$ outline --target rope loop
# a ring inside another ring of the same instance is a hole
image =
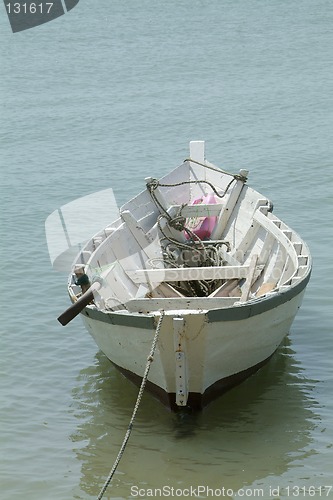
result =
[[[148,190],[151,192],[158,188],[159,184],[159,183],[158,179],[153,179],[146,184]]]
[[[247,179],[247,177],[241,174],[233,174],[234,179],[236,180],[243,181],[241,182],[246,183]]]
[[[169,223],[169,226],[179,231],[183,231],[185,229],[186,219],[186,218],[180,215],[170,219],[168,223]]]

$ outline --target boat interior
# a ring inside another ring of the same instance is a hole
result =
[[[69,290],[73,301],[80,297],[82,289],[77,280],[77,275],[84,273],[91,283],[98,277],[103,284],[95,298],[95,306],[103,310],[130,313],[148,313],[164,309],[218,309],[244,304],[251,300],[260,300],[294,285],[304,278],[310,266],[310,259],[307,247],[298,235],[273,214],[271,202],[246,184],[248,171],[242,170],[236,174],[230,174],[205,161],[201,150],[164,177],[159,180],[152,178],[145,178],[146,188],[121,208],[119,218],[94,236],[81,251],[74,264],[69,282]]]

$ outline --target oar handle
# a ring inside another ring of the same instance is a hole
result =
[[[95,281],[84,294],[65,311],[57,318],[60,323],[64,326],[74,319],[94,298],[94,292],[96,292],[100,289],[101,285],[101,281]]]

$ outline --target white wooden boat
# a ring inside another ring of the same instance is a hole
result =
[[[186,406],[198,409],[223,392],[240,382],[260,368],[272,356],[287,333],[300,306],[311,271],[311,258],[308,247],[294,231],[272,213],[272,202],[246,184],[248,172],[243,170],[234,176],[205,161],[203,141],[190,142],[190,159],[161,179],[147,178],[145,189],[121,208],[119,217],[90,240],[76,258],[69,278],[68,289],[73,304],[58,320],[65,324],[80,311],[87,328],[102,351],[127,377],[139,384],[143,376],[150,347],[160,315],[164,311],[157,348],[146,387],[171,408]]]

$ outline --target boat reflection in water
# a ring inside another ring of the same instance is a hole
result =
[[[312,431],[317,425],[319,417],[316,411],[317,403],[311,395],[316,382],[303,377],[302,368],[295,359],[289,336],[287,337],[269,364],[243,383],[212,403],[201,413],[171,413],[149,394],[144,395],[137,417],[133,433],[110,489],[111,498],[127,498],[131,496],[131,487],[160,488],[165,485],[181,488],[204,484],[211,488],[229,487],[235,491],[253,483],[273,485],[275,480],[292,469],[294,477],[297,464],[315,453],[312,447]],[[78,460],[82,462],[82,473],[78,495],[96,496],[108,473],[118,452],[130,419],[138,390],[114,368],[103,354],[97,353],[95,360],[95,365],[81,371],[77,387],[73,392],[77,431],[71,437]]]

